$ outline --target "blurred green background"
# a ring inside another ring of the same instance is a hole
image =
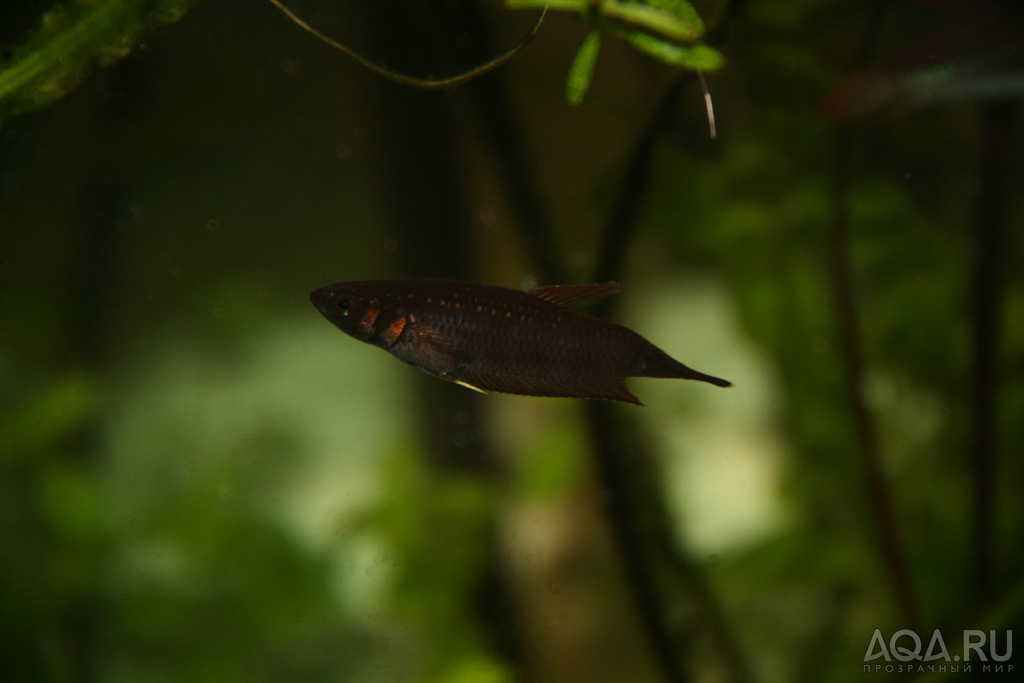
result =
[[[963,629],[995,629],[998,652],[1024,615],[1024,263],[1021,114],[1014,102],[1021,66],[1021,16],[1003,3],[699,3],[725,68],[708,76],[719,136],[711,141],[698,80],[606,38],[584,103],[571,107],[564,98],[566,72],[588,28],[578,17],[553,11],[534,40],[502,69],[456,90],[422,92],[381,80],[301,30],[266,1],[153,2],[114,29],[119,43],[63,54],[46,88],[23,89],[0,104],[0,568],[0,653],[5,681],[859,681],[873,631],[940,632],[958,657]],[[730,390],[671,380],[630,380],[645,407],[473,393],[427,376],[339,333],[308,304],[308,291],[336,280],[438,276],[518,287],[616,278],[624,288],[603,314],[629,325],[685,363],[735,382]],[[323,32],[399,72],[436,77],[468,69],[518,42],[535,18],[496,1],[293,1],[288,5]],[[4,70],[46,50],[46,24],[78,26],[98,2],[63,6],[20,2],[0,10]],[[982,669],[891,659],[923,679],[973,679]],[[854,93],[829,110],[817,112],[828,93]]]

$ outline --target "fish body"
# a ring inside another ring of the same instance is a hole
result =
[[[531,292],[467,282],[443,280],[407,279],[341,282],[315,290],[310,295],[311,302],[334,325],[356,339],[383,348],[396,357],[431,374],[483,392],[493,391],[534,396],[569,397],[614,400],[641,405],[623,381],[632,376],[696,379],[724,387],[731,386],[728,381],[690,369],[627,327],[574,311],[567,306],[589,304],[620,291],[617,284],[545,287]]]

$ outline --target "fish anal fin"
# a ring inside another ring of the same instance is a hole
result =
[[[490,393],[489,391],[478,387],[465,381],[460,380],[456,379],[451,379],[454,383],[477,392],[485,394]]]
[[[620,291],[621,287],[616,283],[611,282],[603,284],[581,285],[558,285],[539,288],[529,293],[549,302],[564,306],[583,306],[596,303]]]
[[[609,386],[610,392],[609,397],[602,397],[608,400],[615,400],[624,402],[639,406],[645,405],[628,389],[623,380],[618,380],[617,382]]]
[[[627,388],[623,378],[612,377],[579,379],[523,377],[486,372],[466,366],[444,374],[445,378],[472,389],[483,392],[497,392],[533,396],[599,399],[619,401],[636,405],[644,405]]]

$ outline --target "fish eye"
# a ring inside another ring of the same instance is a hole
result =
[[[350,309],[352,304],[351,300],[346,298],[340,298],[335,301],[335,305],[336,309],[344,315],[348,315]]]

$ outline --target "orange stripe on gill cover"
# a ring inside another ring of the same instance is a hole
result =
[[[394,321],[381,336],[381,338],[386,344],[390,346],[397,342],[408,321],[405,316]]]
[[[376,320],[380,313],[380,308],[374,307],[367,310],[359,324],[359,327],[362,332],[367,334],[373,331]]]

